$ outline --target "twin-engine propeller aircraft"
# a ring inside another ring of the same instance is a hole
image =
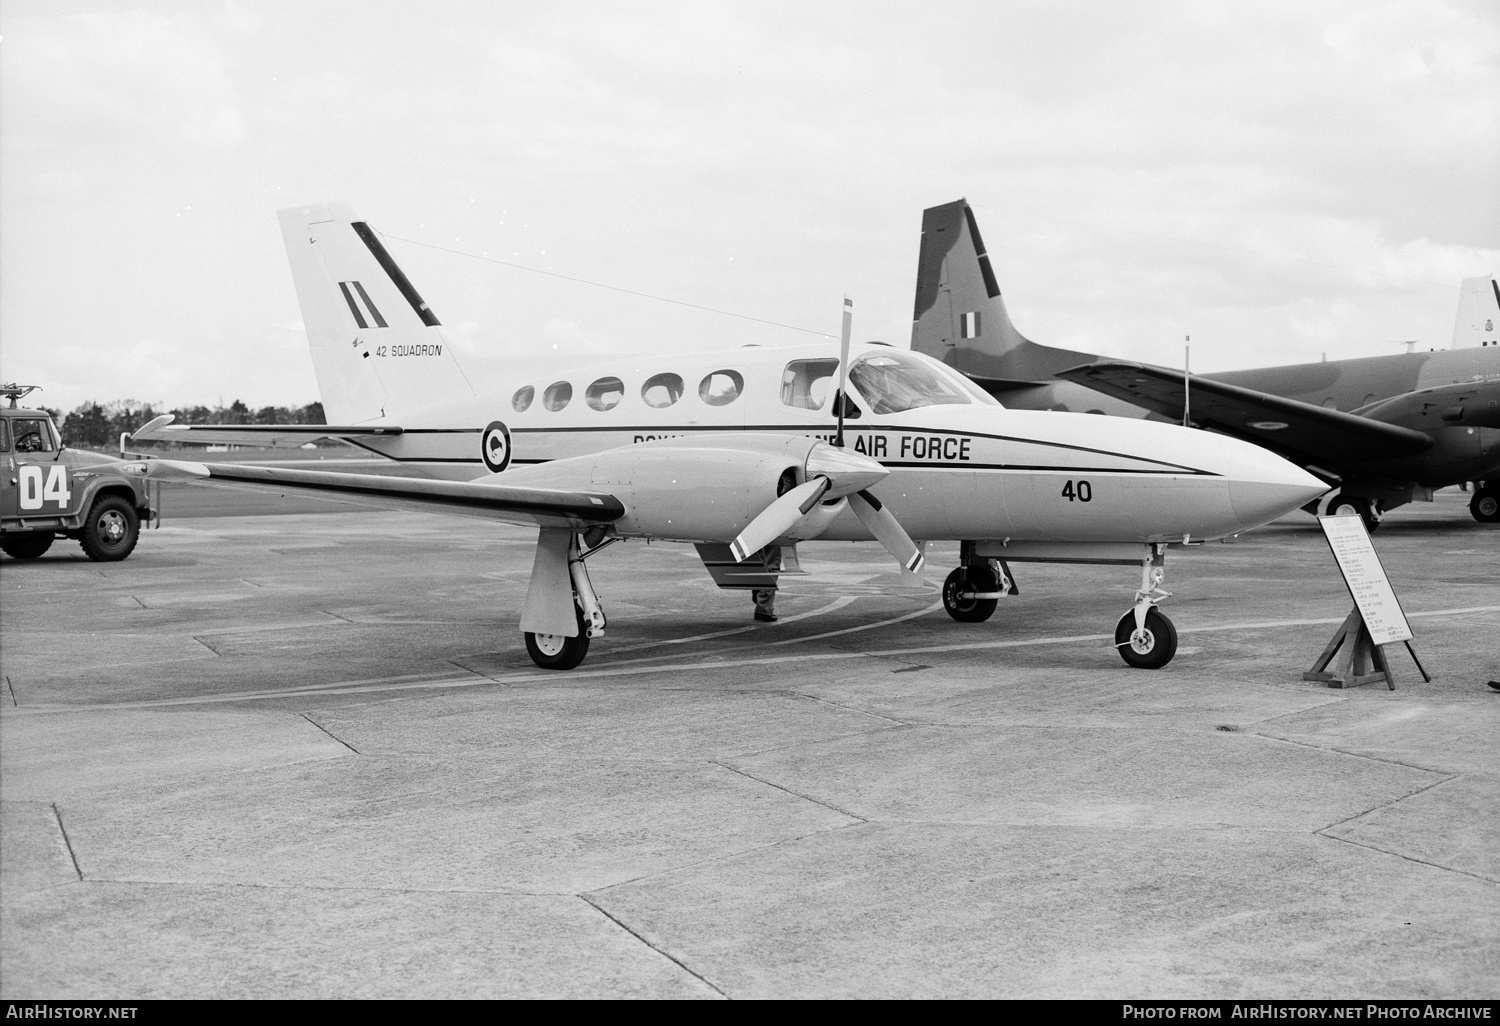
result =
[[[849,346],[849,302],[845,301],[844,343],[621,357],[591,366],[519,366],[504,388],[480,393],[459,368],[440,321],[392,259],[378,235],[344,206],[327,204],[281,211],[283,230],[330,426],[176,427],[162,418],[136,433],[136,439],[299,445],[318,435],[336,437],[423,470],[424,478],[374,476],[244,465],[181,465],[216,480],[340,494],[386,507],[436,509],[540,527],[521,625],[529,655],[540,667],[575,667],[607,626],[585,564],[615,540],[638,538],[692,542],[720,587],[767,590],[798,567],[796,546],[807,540],[879,541],[907,571],[922,568],[921,541],[959,540],[961,558],[941,589],[945,608],[956,621],[985,621],[1003,594],[1015,594],[1008,563],[1030,561],[1135,565],[1141,586],[1114,633],[1121,656],[1132,666],[1162,667],[1176,651],[1175,629],[1159,609],[1167,545],[1225,537],[1259,526],[1307,502],[1325,489],[1323,483],[1266,450],[1237,440],[1165,424],[1006,409],[975,384],[927,356],[873,343]]]
[[[911,347],[963,372],[1012,409],[1082,411],[1184,422],[1263,445],[1317,475],[1338,491],[1328,504],[1329,512],[1360,513],[1373,530],[1383,512],[1416,499],[1431,501],[1434,489],[1463,482],[1475,482],[1470,511],[1480,522],[1500,522],[1500,283],[1492,276],[1463,280],[1452,349],[1188,376],[1184,371],[1043,346],[1026,339],[1012,326],[971,207],[963,199],[924,210]]]

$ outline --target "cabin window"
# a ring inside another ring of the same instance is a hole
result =
[[[744,384],[742,375],[735,371],[726,369],[713,372],[705,376],[699,386],[699,394],[702,401],[711,406],[724,406],[734,401],[740,395]]]
[[[535,393],[534,387],[528,385],[516,391],[512,400],[513,409],[517,412],[525,412],[531,405],[534,399]]]
[[[795,360],[785,367],[781,384],[781,400],[784,405],[796,408],[815,410],[822,409],[833,390],[833,376],[837,373],[838,363],[837,359]]]
[[[15,452],[22,453],[53,452],[54,448],[50,422],[42,420],[24,419],[15,419],[14,423],[15,439]]]
[[[586,402],[593,409],[601,412],[610,410],[620,403],[624,394],[624,386],[621,378],[610,376],[597,379],[587,389],[585,395]]]
[[[573,390],[571,384],[565,381],[558,381],[549,386],[545,391],[543,397],[543,404],[545,409],[552,412],[556,412],[565,408],[571,400]]]
[[[895,351],[869,354],[854,362],[849,371],[849,380],[866,399],[875,414],[890,414],[933,405],[968,404],[972,401],[966,389],[957,381],[949,379],[946,374],[912,354]]]
[[[0,452],[9,452],[11,448],[10,442],[9,423],[6,419],[0,417]]]
[[[684,381],[679,375],[668,372],[654,375],[642,385],[641,396],[646,405],[655,409],[667,408],[676,403],[684,392]]]

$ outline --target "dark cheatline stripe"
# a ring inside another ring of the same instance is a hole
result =
[[[345,282],[339,282],[338,285],[359,328],[366,329],[369,327]]]
[[[354,286],[364,301],[367,308],[375,320],[378,327],[383,328],[387,327],[387,324],[364,288],[360,282],[354,281]]]
[[[362,222],[352,222],[351,226],[426,326],[440,326],[439,320],[427,305],[366,223]]]

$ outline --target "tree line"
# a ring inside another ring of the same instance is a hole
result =
[[[325,424],[326,420],[321,402],[314,402],[301,407],[266,406],[254,411],[237,398],[227,406],[196,406],[161,410],[130,400],[119,400],[107,403],[85,402],[64,417],[54,410],[49,410],[67,446],[107,448],[116,445],[122,432],[131,432],[162,413],[170,412],[178,424]]]

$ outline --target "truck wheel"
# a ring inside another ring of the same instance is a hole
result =
[[[95,561],[123,561],[133,550],[139,537],[139,518],[130,503],[117,496],[101,496],[94,503],[83,523],[80,538],[81,545],[88,557]]]
[[[0,536],[0,550],[17,559],[35,559],[45,553],[50,547],[54,539],[52,533],[34,533]]]

